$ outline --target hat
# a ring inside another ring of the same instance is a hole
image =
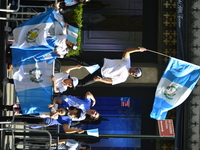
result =
[[[74,77],[71,77],[71,78],[73,81],[73,87],[75,88],[78,84],[78,78]]]
[[[142,70],[139,68],[138,67],[134,74],[137,78],[141,77],[142,75]]]
[[[74,45],[72,48],[73,50],[77,50],[78,47]]]

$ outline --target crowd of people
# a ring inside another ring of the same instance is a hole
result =
[[[51,77],[54,93],[62,93],[69,88],[81,87],[89,85],[98,82],[114,85],[122,83],[126,81],[129,75],[136,79],[140,78],[142,75],[142,69],[140,68],[131,67],[131,61],[130,54],[137,52],[143,52],[147,49],[143,47],[139,47],[137,48],[130,48],[126,49],[122,55],[122,59],[109,59],[109,58],[90,60],[87,58],[82,58],[78,56],[72,57],[68,57],[67,59],[77,62],[77,66],[72,66],[60,73],[56,73],[53,75]],[[44,127],[40,124],[46,124],[46,126],[61,125],[65,133],[84,133],[85,131],[79,128],[73,128],[73,124],[86,120],[89,118],[93,121],[103,119],[98,112],[91,108],[96,104],[96,100],[91,92],[87,92],[84,98],[79,98],[74,96],[68,95],[63,95],[60,97],[53,97],[52,104],[48,104],[48,106],[50,111],[37,114],[31,114],[28,119],[25,115],[16,116],[15,121],[25,122],[33,124],[38,124],[38,126],[31,126],[32,129]],[[89,0],[72,0],[69,4],[69,0],[63,1],[58,1],[58,5],[54,5],[57,11],[56,16],[56,21],[53,26],[49,29],[49,33],[46,38],[49,44],[56,48],[51,51],[59,56],[57,58],[64,58],[69,48],[76,49],[76,43],[73,43],[67,39],[68,29],[68,23],[65,22],[62,16],[62,12],[67,12],[67,10],[71,10],[72,6],[75,6],[80,3],[87,2]],[[101,67],[93,73],[88,75],[82,79],[78,79],[77,77],[71,77],[70,72],[75,69],[79,69],[85,66],[89,66],[97,64]],[[80,145],[77,141],[68,139],[63,139],[59,141],[60,147],[64,147],[70,149],[70,147],[76,147],[74,149],[82,149],[89,150],[91,146],[85,145]],[[15,104],[12,106],[1,106],[1,110],[8,110],[13,111],[13,107],[15,108],[16,114],[20,113],[20,105]],[[4,86],[8,83],[14,83],[13,79],[5,78],[3,81]],[[5,121],[12,120],[12,117],[1,117],[0,121]],[[52,145],[55,145],[54,141]]]

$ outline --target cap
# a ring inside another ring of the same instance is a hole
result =
[[[75,88],[78,84],[78,78],[74,77],[71,77],[71,78],[73,81],[73,87]]]
[[[77,50],[78,47],[74,45],[73,48],[73,50]]]
[[[138,69],[134,72],[134,76],[138,78],[142,76],[142,70],[140,68],[136,68]]]

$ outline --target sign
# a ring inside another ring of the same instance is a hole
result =
[[[171,119],[168,119],[164,120],[158,120],[159,134],[161,136],[175,136],[174,131],[173,120]]]

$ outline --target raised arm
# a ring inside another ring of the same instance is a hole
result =
[[[62,99],[57,98],[55,97],[52,102],[52,104],[49,104],[48,107],[50,108],[54,106],[56,104],[62,104]]]
[[[56,87],[56,78],[52,75],[51,77],[54,91],[55,93],[59,93],[60,91],[60,89]]]
[[[87,92],[85,96],[87,98],[89,98],[93,101],[92,106],[92,107],[96,104],[96,100],[93,95],[92,93],[88,92]]]
[[[79,69],[83,67],[80,65],[76,65],[78,66],[72,66],[67,69],[64,71],[62,72],[69,74],[70,72],[71,71],[75,69]]]
[[[112,79],[110,78],[102,78],[98,76],[96,76],[95,78],[94,76],[94,81],[97,81],[102,82],[108,84],[112,84]]]
[[[60,139],[58,143],[59,144],[66,143],[66,140],[68,139]],[[51,144],[52,146],[57,144],[57,142],[55,142]]]
[[[79,133],[83,133],[84,131],[85,130],[79,129],[75,129],[69,128],[71,127],[67,124],[62,124],[63,129],[65,133],[75,133],[75,132]]]
[[[146,51],[146,48],[142,47],[137,47],[139,48],[130,48],[125,50],[122,56],[122,58],[129,58],[131,53],[138,52],[142,52]]]

